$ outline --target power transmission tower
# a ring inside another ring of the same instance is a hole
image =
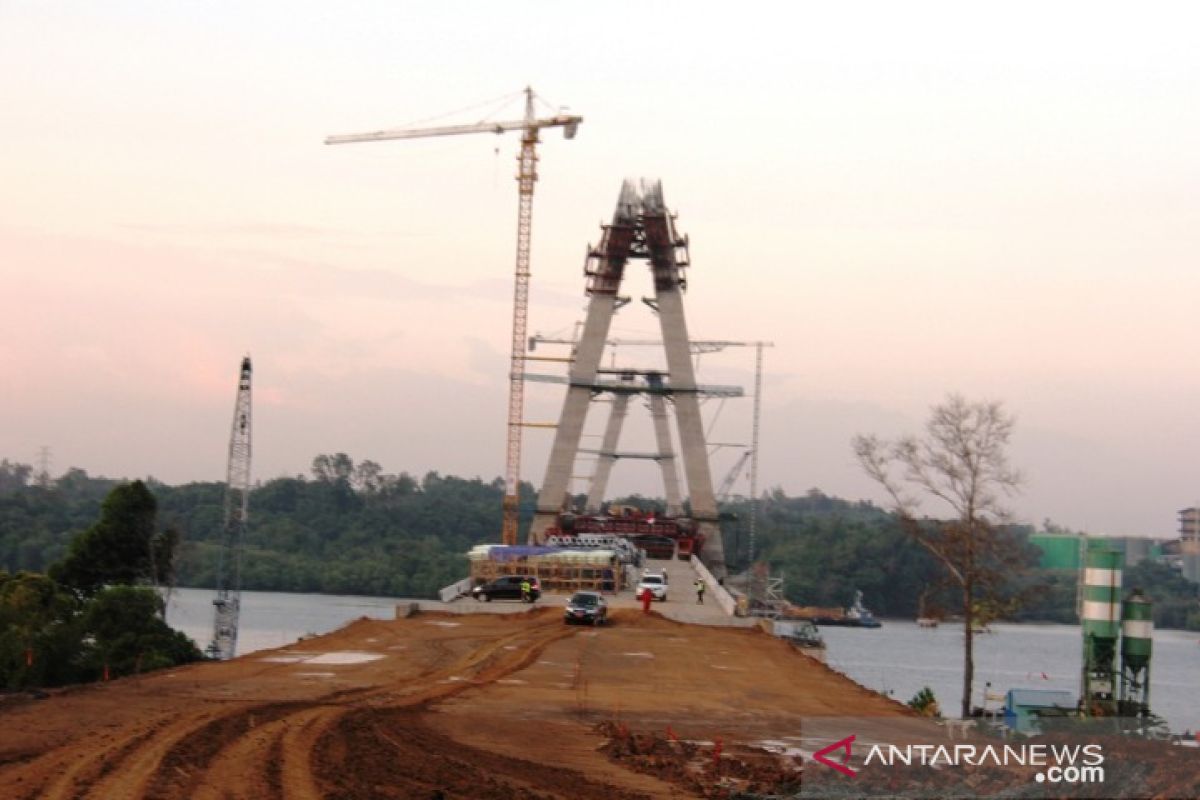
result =
[[[214,630],[212,643],[208,647],[208,655],[221,660],[233,658],[236,654],[240,609],[242,549],[247,520],[250,483],[251,449],[251,359],[247,356],[242,359],[230,439],[222,535],[217,574],[217,593],[214,602]]]
[[[527,327],[530,272],[530,252],[533,192],[537,176],[537,147],[541,128],[562,127],[566,139],[573,139],[583,117],[561,114],[539,119],[535,114],[533,89],[526,87],[525,92],[525,115],[521,120],[409,129],[399,129],[326,137],[326,145],[479,133],[522,132],[518,174],[519,200],[512,328],[506,450],[505,495],[503,501],[502,543],[516,545],[519,520],[519,483],[524,404],[523,362]]]
[[[50,467],[52,459],[51,451],[48,446],[43,446],[39,448],[38,459],[38,469],[35,479],[37,485],[43,489],[48,489],[51,481],[50,474]]]

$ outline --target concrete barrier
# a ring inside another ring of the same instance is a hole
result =
[[[706,567],[696,556],[692,554],[690,561],[695,571],[705,583],[707,588],[706,595],[715,599],[728,616],[734,616],[736,612],[737,602],[727,590],[717,581]]]
[[[439,590],[439,597],[440,601],[446,603],[451,602],[457,598],[468,593],[472,587],[471,579],[468,577]]]

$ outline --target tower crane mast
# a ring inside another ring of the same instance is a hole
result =
[[[223,660],[233,658],[236,654],[240,610],[242,549],[248,514],[251,456],[251,359],[247,355],[241,362],[229,447],[223,524],[217,576],[217,592],[214,602],[214,628],[213,639],[207,650],[212,657]]]
[[[533,191],[537,176],[536,148],[542,128],[562,127],[566,139],[573,139],[583,117],[562,114],[543,118],[536,118],[533,89],[526,87],[525,92],[525,114],[521,120],[423,128],[392,129],[358,134],[328,136],[325,144],[341,144],[479,133],[500,133],[520,130],[522,134],[517,176],[519,195],[508,405],[505,481],[503,507],[502,542],[509,545],[516,544],[519,519],[519,489],[524,400],[524,352],[527,330],[530,271],[530,251]]]

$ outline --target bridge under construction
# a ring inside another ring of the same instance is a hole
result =
[[[579,340],[573,348],[565,396],[529,534],[529,544],[542,544],[568,527],[588,533],[574,514],[567,526],[563,516],[571,513],[570,484],[581,448],[584,425],[595,400],[603,395],[613,398],[610,411],[588,495],[586,512],[598,512],[615,461],[619,458],[642,457],[656,460],[661,470],[667,509],[660,522],[677,536],[700,542],[699,555],[714,576],[724,578],[726,567],[700,404],[702,395],[740,396],[740,387],[710,387],[697,384],[683,301],[689,257],[688,240],[675,229],[674,218],[665,205],[661,182],[624,182],[610,223],[604,226],[599,245],[589,250],[585,271],[588,305]],[[645,300],[659,318],[666,371],[600,367],[614,316],[629,300],[619,294],[629,261],[646,260],[652,274],[654,296]],[[654,424],[656,450],[648,453],[620,452],[616,446],[632,395],[646,395]],[[669,427],[669,409],[673,410],[691,517],[682,521],[683,498]]]

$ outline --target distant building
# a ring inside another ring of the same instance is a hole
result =
[[[1200,554],[1200,508],[1192,507],[1183,509],[1178,512],[1181,549],[1181,554]]]
[[[1131,567],[1145,560],[1159,558],[1163,553],[1161,541],[1133,536],[1115,537],[1085,536],[1080,534],[1036,533],[1029,536],[1029,541],[1043,552],[1038,565],[1042,569],[1079,570],[1083,562],[1082,554],[1088,539],[1102,539],[1113,549],[1120,551],[1124,556],[1125,567]]]
[[[1081,554],[1083,537],[1075,534],[1043,533],[1036,533],[1029,536],[1030,543],[1039,548],[1042,554],[1038,564],[1038,568],[1061,570],[1078,570],[1082,562]]]
[[[1200,582],[1200,508],[1191,507],[1179,510],[1179,550],[1182,574],[1188,579],[1195,582]]]

